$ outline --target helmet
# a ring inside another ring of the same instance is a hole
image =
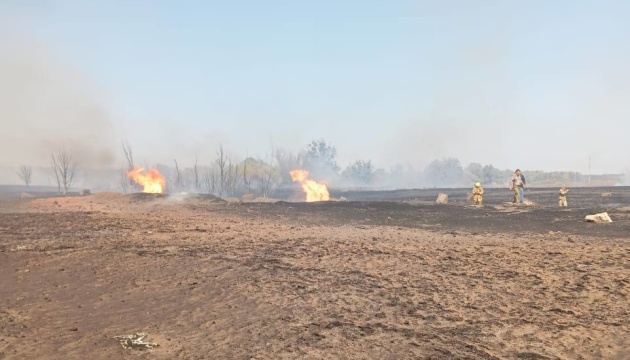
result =
[[[476,184],[475,182],[475,187],[481,187],[481,185],[478,181]]]

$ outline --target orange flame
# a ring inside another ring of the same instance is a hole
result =
[[[306,202],[326,201],[330,200],[329,192],[326,184],[318,182],[308,179],[309,173],[305,170],[293,170],[290,172],[293,182],[299,182],[301,185],[306,195]]]
[[[140,167],[137,167],[132,170],[130,170],[127,174],[130,178],[143,187],[143,193],[163,193],[165,188],[165,179],[162,174],[161,175],[157,169],[151,169],[147,171]]]

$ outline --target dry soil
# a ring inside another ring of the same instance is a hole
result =
[[[630,359],[630,235],[630,208],[610,208],[613,225],[584,224],[584,214],[600,209],[573,209],[448,206],[386,202],[285,203],[230,203],[208,196],[173,195],[169,196],[99,194],[82,197],[0,201],[0,359],[603,359]],[[149,340],[160,346],[145,350],[124,349],[113,336],[147,332]]]

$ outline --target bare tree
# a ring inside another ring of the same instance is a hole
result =
[[[228,159],[227,168],[227,174],[225,187],[225,191],[227,195],[233,196],[237,193],[239,174],[239,169],[238,165],[233,162],[234,161]]]
[[[127,170],[133,170],[135,166],[134,164],[133,153],[131,146],[128,142],[123,142],[122,145],[127,167]]]
[[[119,183],[121,190],[123,193],[127,193],[129,189],[130,183],[130,179],[126,170],[122,169],[120,172],[120,183]]]
[[[58,190],[61,194],[63,188],[63,194],[67,194],[67,189],[71,187],[74,181],[76,170],[76,164],[71,153],[64,148],[51,154],[52,161],[51,163],[56,182],[57,182]]]
[[[196,192],[199,188],[200,182],[200,179],[198,167],[198,160],[196,155],[195,157],[195,161],[194,165],[192,169],[193,173],[193,177],[195,190]]]
[[[289,172],[292,170],[298,169],[302,167],[302,160],[300,156],[295,154],[290,151],[282,149],[275,149],[274,156],[276,160],[279,173],[280,173],[281,179],[284,184],[288,184],[293,183]]]
[[[259,179],[259,189],[263,197],[267,197],[270,193],[273,186],[274,181],[274,177],[276,173],[276,169],[274,166],[274,158],[276,155],[276,151],[274,147],[273,143],[270,144],[271,153],[268,156],[268,161],[265,165]]]
[[[19,169],[17,173],[19,177],[24,183],[27,187],[31,184],[32,173],[32,169],[30,165],[22,165]]]
[[[218,192],[221,197],[226,189],[228,177],[228,166],[229,160],[227,154],[224,150],[223,145],[220,145],[217,151],[217,156],[216,163],[218,167],[218,174],[219,178],[218,187]]]
[[[181,173],[176,159],[174,159],[176,174],[175,184],[178,189],[178,191],[181,185]]]
[[[243,176],[243,182],[246,188],[246,192],[249,193],[251,192],[251,179],[252,178],[248,179],[248,166],[247,166],[250,159],[249,157],[246,157],[245,161],[243,163],[243,172],[242,170]]]
[[[204,174],[203,180],[203,184],[205,188],[205,189],[208,193],[215,194],[217,189],[216,188],[217,183],[215,167],[211,165]]]
[[[233,173],[231,177],[232,181],[231,186],[231,190],[232,196],[236,195],[238,191],[239,187],[239,168],[238,163],[234,160]]]
[[[125,194],[131,188],[137,186],[133,180],[126,174],[135,168],[135,165],[132,148],[129,142],[123,140],[122,147],[126,163],[121,171],[121,188]]]

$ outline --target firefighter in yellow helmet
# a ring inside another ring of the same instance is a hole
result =
[[[516,170],[510,182],[510,184],[509,189],[514,191],[514,200],[513,202],[518,205],[521,204],[521,195],[525,186],[522,175],[520,169],[516,169]]]
[[[476,182],[472,192],[473,196],[473,200],[475,205],[482,205],[484,191],[479,182]]]

